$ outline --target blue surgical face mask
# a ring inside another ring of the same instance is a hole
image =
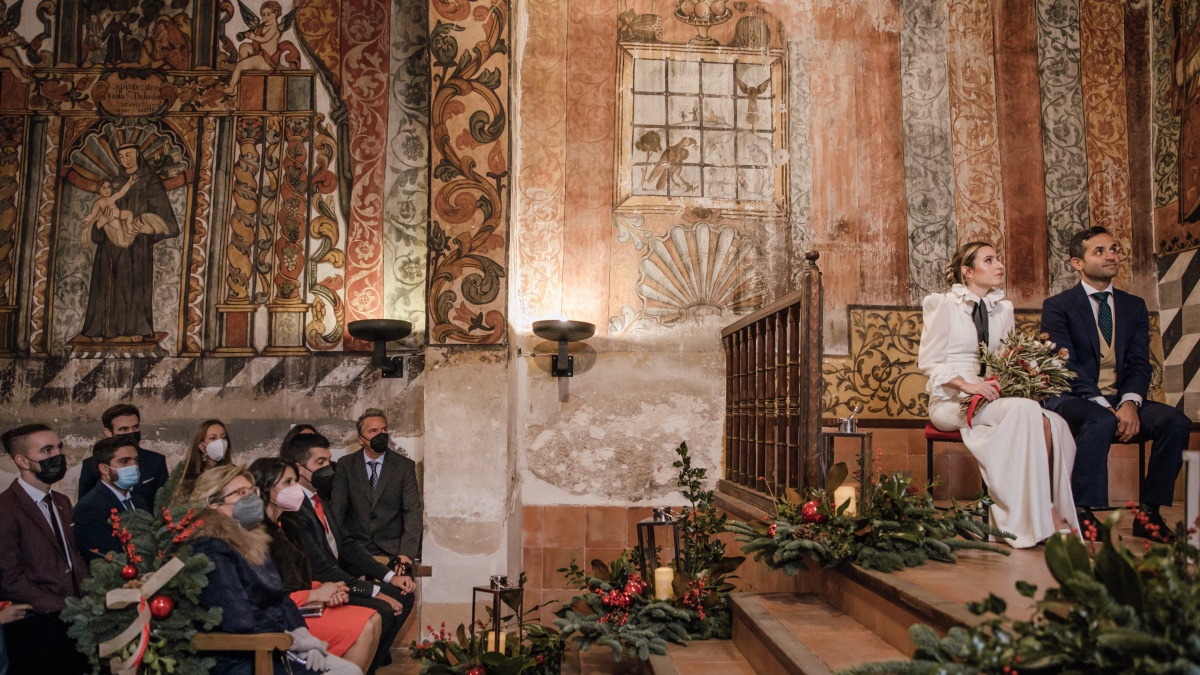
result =
[[[140,480],[140,468],[135,464],[133,465],[116,468],[116,477],[113,482],[114,487],[124,490],[128,490],[139,484]]]

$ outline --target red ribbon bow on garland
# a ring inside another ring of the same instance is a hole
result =
[[[971,399],[967,412],[966,418],[968,428],[973,428],[973,415],[980,406],[980,401],[987,402],[981,394],[976,394]],[[985,381],[995,381],[997,380],[996,376],[991,376]]]

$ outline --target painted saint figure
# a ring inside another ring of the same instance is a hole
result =
[[[243,3],[239,0],[239,7],[243,20],[250,29],[238,34],[238,39],[246,39],[238,48],[238,58],[231,75],[226,91],[230,93],[236,90],[243,73],[247,71],[270,71],[299,68],[299,52],[291,42],[282,41],[282,34],[290,29],[294,21],[295,9],[283,16],[281,4],[273,0],[266,0],[260,7],[261,19]]]
[[[97,245],[88,295],[88,301],[81,335],[97,342],[126,337],[135,342],[153,339],[154,244],[161,240],[179,236],[180,230],[163,181],[145,161],[137,145],[124,145],[117,150],[117,157],[125,176],[118,191],[105,197],[103,185],[98,203],[87,216],[92,242]]]

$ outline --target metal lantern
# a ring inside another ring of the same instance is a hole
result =
[[[669,508],[665,507],[655,508],[652,516],[637,523],[638,548],[641,560],[641,576],[653,592],[655,579],[652,572],[659,567],[656,540],[656,529],[661,528],[669,528],[674,545],[675,570],[682,570],[682,564],[678,518],[672,514]],[[652,565],[649,569],[652,573],[648,574],[648,563]]]
[[[489,624],[484,634],[484,640],[487,651],[505,652],[506,642],[505,621],[502,610],[505,605],[511,608],[517,628],[517,642],[513,649],[519,651],[523,640],[523,587],[510,581],[506,575],[492,575],[489,585],[473,587],[471,628],[470,633],[473,639],[478,624],[476,613],[479,606],[479,596],[483,596],[484,605],[490,604],[491,608]]]

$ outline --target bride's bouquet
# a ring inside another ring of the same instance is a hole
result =
[[[1070,391],[1070,380],[1077,376],[1065,366],[1070,354],[1065,348],[1057,348],[1045,332],[1035,336],[1014,330],[995,351],[989,351],[984,343],[980,343],[980,358],[993,374],[988,379],[998,381],[1002,396],[1026,398],[1042,401],[1052,396]],[[966,412],[968,427],[972,426],[972,418],[989,402],[980,395],[976,395],[962,401],[962,408]]]

